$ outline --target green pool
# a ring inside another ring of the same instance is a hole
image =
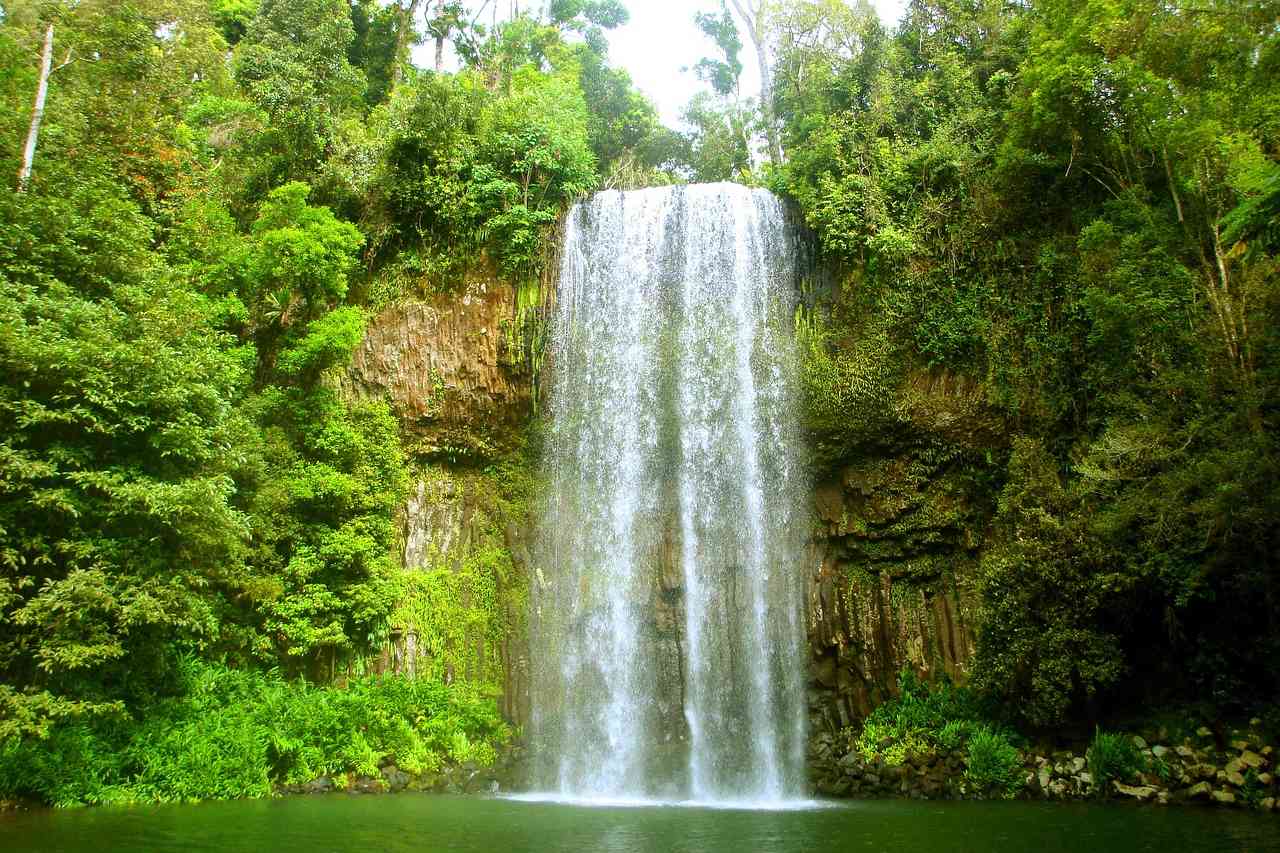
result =
[[[1280,851],[1280,817],[1209,810],[1008,803],[921,803],[897,801],[841,803],[803,810],[761,811],[683,807],[587,807],[496,799],[405,794],[394,796],[333,796],[178,806],[50,811],[0,816],[0,851],[60,851],[82,853],[182,851],[340,853],[428,853],[432,851],[500,853],[575,851],[668,851],[751,853],[755,851],[890,851],[894,853],[965,851],[1104,853],[1208,851]]]

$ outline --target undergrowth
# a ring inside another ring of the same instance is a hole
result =
[[[434,771],[446,762],[491,764],[510,733],[492,699],[466,686],[393,675],[360,679],[343,688],[283,680],[279,676],[190,661],[183,664],[183,695],[159,700],[138,712],[137,720],[125,715],[56,725],[47,738],[12,739],[0,746],[0,798],[28,797],[59,807],[113,803],[178,802],[270,796],[276,784],[301,784],[326,774],[341,788],[351,773],[377,777],[381,760],[390,758],[412,775]]]

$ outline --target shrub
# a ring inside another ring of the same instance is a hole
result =
[[[949,751],[957,749],[969,738],[976,727],[972,721],[966,720],[952,720],[947,722],[937,734],[936,739],[938,746],[945,750]]]
[[[1087,760],[1094,792],[1100,796],[1104,795],[1112,781],[1124,781],[1141,769],[1141,759],[1137,749],[1129,738],[1120,734],[1110,733],[1097,729],[1093,740],[1087,751]]]
[[[0,746],[0,797],[30,796],[55,806],[115,803],[192,801],[270,796],[275,784],[299,784],[327,774],[342,788],[349,773],[376,776],[381,760],[389,757],[410,774],[434,771],[445,761],[491,764],[510,733],[492,700],[464,686],[393,676],[359,679],[342,689],[202,663],[186,662],[183,667],[184,693],[142,709],[140,723],[122,716],[55,727],[48,739],[11,739]]]
[[[1017,750],[1004,734],[985,725],[978,725],[973,728],[969,737],[967,764],[964,776],[966,781],[975,791],[997,793],[1009,798],[1013,797],[1021,786],[1019,757]]]
[[[932,688],[923,682],[909,669],[904,669],[899,676],[899,696],[877,707],[864,722],[861,734],[850,744],[867,762],[879,757],[889,764],[899,764],[909,755],[924,752],[935,746],[950,750],[957,747],[983,716],[972,692],[945,682]]]

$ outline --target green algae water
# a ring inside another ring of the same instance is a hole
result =
[[[825,851],[890,851],[894,853],[1022,853],[1129,853],[1133,851],[1253,853],[1280,850],[1280,820],[1274,816],[1213,810],[1021,803],[925,803],[889,801],[843,803],[802,810],[776,811],[668,807],[578,807],[552,803],[409,794],[392,796],[336,796],[138,808],[109,808],[0,815],[0,850],[69,853],[160,853],[164,851],[216,851],[222,853],[301,851],[308,853],[523,853],[574,853],[596,851],[719,853],[821,853]]]

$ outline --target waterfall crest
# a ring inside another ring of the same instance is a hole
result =
[[[599,194],[573,210],[567,223],[551,351],[550,420],[545,457],[547,488],[540,519],[532,598],[533,730],[540,788],[574,798],[677,798],[704,801],[783,802],[803,795],[804,701],[801,549],[805,527],[803,481],[796,459],[793,327],[799,238],[781,202],[766,191],[716,184]]]

